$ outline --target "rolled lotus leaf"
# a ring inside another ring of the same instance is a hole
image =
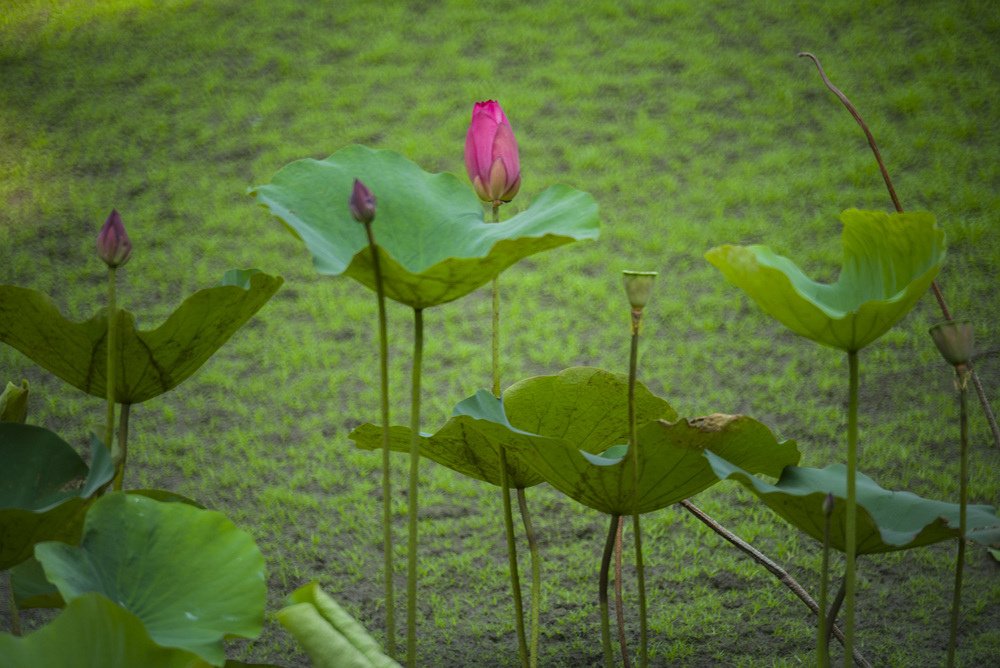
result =
[[[458,404],[453,415],[440,430],[432,434],[421,434],[418,440],[421,455],[462,474],[500,486],[499,452],[501,447],[509,446],[508,467],[510,486],[516,488],[530,487],[543,481],[543,477],[517,457],[518,448],[546,447],[553,440],[572,442],[578,449],[592,453],[601,452],[627,438],[627,376],[594,368],[574,367],[551,376],[539,376],[519,382],[507,389],[501,400],[484,390]],[[660,418],[673,419],[677,415],[667,402],[652,394],[643,384],[636,384],[636,418],[643,422]],[[349,434],[359,448],[375,450],[381,448],[381,427],[365,423]],[[404,427],[391,427],[390,432],[390,447],[393,451],[409,452],[411,431]],[[525,428],[514,428],[512,421]]]
[[[14,423],[0,423],[0,515],[0,570],[5,570],[29,558],[37,542],[54,540],[76,542],[81,534],[84,516],[95,492],[113,478],[114,469],[110,456],[102,444],[94,437],[91,442],[93,461],[90,468],[71,446],[54,433],[41,427]]]
[[[430,174],[398,153],[355,145],[341,150],[323,160],[308,159],[291,162],[273,176],[271,183],[253,188],[250,193],[305,244],[319,273],[329,275],[345,274],[375,290],[372,259],[364,227],[353,218],[348,205],[355,179],[360,179],[377,198],[377,210],[372,226],[378,249],[385,293],[391,299],[418,309],[452,301],[480,287],[523,257],[575,241],[598,237],[597,204],[589,194],[559,185],[544,190],[526,210],[497,225],[484,222],[483,207],[469,185],[449,173]]]
[[[69,603],[64,611],[49,624],[21,638],[0,632],[0,655],[6,668],[78,668],[83,667],[120,668],[195,668],[208,665],[188,651],[160,646],[153,640],[140,619],[101,594],[89,593],[78,597]]]
[[[115,400],[119,403],[137,404],[157,396],[177,386],[198,369],[273,296],[283,282],[281,278],[250,270],[243,272],[228,272],[223,285],[201,290],[193,294],[158,327],[151,330],[137,330],[134,314],[120,310],[116,319],[116,364]],[[107,317],[105,308],[85,322],[73,322],[64,317],[50,297],[37,291],[10,285],[0,285],[0,340],[19,350],[37,364],[80,390],[102,399],[106,398]]]
[[[12,383],[8,382],[4,391],[0,395],[0,422],[10,422],[25,423],[27,415],[27,402],[29,394],[29,386],[27,380],[22,380],[21,386],[17,386]]]
[[[908,492],[895,492],[883,489],[867,476],[859,472],[856,477],[857,503],[857,554],[869,554],[904,550],[956,538],[959,534],[959,504],[925,499]],[[767,483],[721,456],[707,451],[705,457],[720,480],[733,479],[741,483],[784,519],[816,540],[823,541],[825,517],[822,502],[832,493],[835,499],[830,522],[831,546],[840,551],[845,551],[846,467],[838,463],[822,469],[792,466],[787,467],[776,484]],[[991,506],[970,504],[967,508],[967,538],[986,545],[1000,541],[1000,520]]]
[[[766,312],[794,332],[819,343],[846,351],[858,351],[877,339],[905,315],[928,289],[942,266],[945,255],[945,236],[930,213],[889,213],[852,209],[842,212],[844,260],[838,280],[830,285],[810,280],[795,263],[764,246],[721,246],[709,250],[705,256],[732,283],[743,290]]]
[[[399,664],[384,654],[381,648],[364,627],[345,611],[314,582],[299,588],[289,596],[289,605],[277,613],[278,620],[296,639],[309,656],[315,668],[398,668]]]
[[[266,589],[263,556],[251,537],[220,513],[196,508],[185,503],[162,503],[140,495],[109,493],[97,501],[88,512],[79,547],[53,542],[36,545],[35,554],[47,576],[67,602],[90,593],[100,593],[139,617],[156,643],[192,652],[208,663],[221,667],[226,661],[221,640],[227,636],[257,637],[262,629]]]

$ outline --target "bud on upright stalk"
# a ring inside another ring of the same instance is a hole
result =
[[[113,210],[100,230],[96,245],[98,256],[106,263],[108,267],[114,269],[125,264],[130,259],[132,251],[132,245],[122,222],[121,217],[117,210]]]
[[[657,272],[649,271],[645,272],[625,270],[623,276],[624,287],[632,310],[632,321],[633,331],[638,331],[639,323],[643,309],[650,299]]]
[[[465,161],[468,175],[476,193],[482,201],[498,205],[512,200],[519,190],[521,182],[518,148],[512,128],[499,103],[493,100],[475,103],[465,145]]]
[[[359,179],[355,179],[351,196],[349,199],[349,205],[350,211],[354,219],[360,223],[367,225],[372,222],[375,217],[376,209],[376,199],[372,193]]]

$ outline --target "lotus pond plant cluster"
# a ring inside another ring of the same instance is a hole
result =
[[[947,662],[960,660],[961,588],[966,545],[1000,543],[1000,520],[992,507],[967,504],[967,384],[971,375],[972,327],[950,318],[930,333],[955,373],[961,411],[956,436],[962,443],[955,498],[934,500],[884,488],[864,474],[859,455],[859,388],[863,355],[931,289],[945,259],[945,235],[930,213],[843,211],[843,265],[834,284],[814,282],[792,261],[763,246],[724,245],[707,251],[705,258],[771,316],[804,338],[847,354],[847,424],[842,459],[819,469],[798,466],[810,434],[803,424],[796,441],[779,439],[767,425],[721,406],[711,415],[685,417],[640,382],[639,351],[642,345],[669,346],[669,338],[643,339],[644,314],[671,297],[661,285],[671,279],[641,267],[624,273],[620,308],[631,355],[614,368],[575,367],[525,379],[503,379],[499,340],[504,270],[529,256],[579,241],[595,241],[599,233],[598,203],[588,193],[553,183],[515,216],[500,215],[521,189],[522,173],[515,132],[499,102],[475,103],[465,145],[466,180],[447,173],[429,173],[397,152],[350,145],[325,158],[293,161],[249,193],[304,244],[319,275],[350,277],[371,289],[377,303],[380,362],[380,424],[361,424],[349,434],[355,446],[381,456],[383,622],[370,634],[314,582],[292,592],[276,617],[318,666],[417,666],[417,635],[434,632],[418,623],[420,540],[419,475],[428,462],[493,486],[503,515],[511,597],[495,614],[512,616],[517,637],[507,650],[523,667],[540,665],[541,561],[529,489],[544,483],[608,518],[602,559],[593,565],[593,602],[601,615],[593,636],[605,666],[651,665],[647,582],[643,550],[643,518],[676,503],[776,576],[804,605],[802,623],[816,626],[816,664],[830,665],[832,638],[843,644],[843,665],[869,665],[855,639],[858,558],[953,540],[958,547]],[[77,389],[105,400],[105,414],[94,422],[88,462],[57,434],[31,424],[31,388],[10,383],[0,399],[0,566],[10,577],[13,634],[0,634],[0,658],[9,666],[246,666],[225,658],[225,638],[258,636],[265,620],[265,560],[250,536],[221,514],[168,490],[128,489],[129,408],[168,392],[190,376],[277,293],[284,280],[253,269],[228,271],[219,284],[191,294],[159,327],[142,331],[116,298],[117,270],[142,249],[131,245],[121,214],[113,210],[97,236],[97,254],[107,272],[107,300],[88,321],[69,322],[46,294],[10,285],[0,285],[0,339]],[[444,424],[427,429],[421,415],[425,317],[488,284],[492,295],[491,378],[470,379],[469,393]],[[784,520],[822,544],[822,585],[814,598],[783,567],[699,509],[692,498],[725,480],[741,484]],[[413,330],[409,425],[395,425],[390,414],[389,340],[400,328]],[[395,591],[392,507],[402,488],[406,489],[406,591]],[[18,610],[62,608],[48,625],[22,636]],[[387,298],[411,310],[411,324],[388,322]],[[393,480],[390,463],[398,455],[409,463],[406,480]],[[522,582],[517,551],[527,548],[532,572]],[[626,545],[634,562],[635,582],[623,581]],[[831,551],[844,553],[845,573],[834,573]],[[625,589],[635,592],[635,606],[624,606]]]

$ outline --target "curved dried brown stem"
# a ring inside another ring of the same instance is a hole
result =
[[[800,52],[797,56],[808,58],[814,63],[826,87],[835,94],[856,121],[863,131],[871,148],[888,191],[897,212],[903,212],[902,206],[872,133],[856,108],[841,90],[833,84],[826,74],[819,60],[814,54],[807,52]],[[1000,427],[998,423],[977,373],[972,368],[971,375],[976,391],[993,436],[994,447],[1000,448]],[[932,281],[931,288],[944,318],[949,321],[954,319],[937,281]]]

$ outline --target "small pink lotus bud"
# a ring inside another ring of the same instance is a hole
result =
[[[465,145],[465,161],[468,175],[479,198],[487,202],[510,202],[519,190],[521,182],[518,148],[516,140],[510,124],[498,102],[490,100],[475,103]]]
[[[123,265],[130,259],[132,251],[132,245],[121,220],[121,217],[117,210],[113,210],[100,230],[96,246],[99,257],[111,268],[116,268]]]
[[[822,507],[823,512],[826,517],[830,517],[832,514],[834,509],[835,499],[834,495],[832,493],[828,493],[823,502]]]
[[[365,224],[369,223],[374,219],[376,211],[376,199],[369,189],[359,180],[355,178],[352,194],[349,200],[349,205],[352,216],[359,222]]]

